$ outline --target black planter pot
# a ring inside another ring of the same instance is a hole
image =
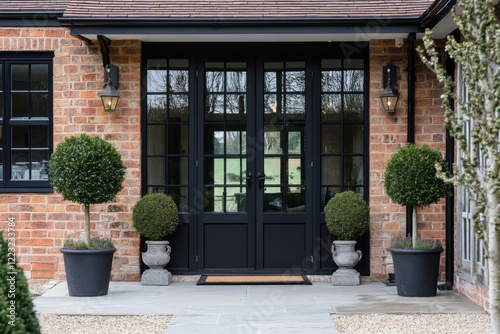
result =
[[[86,297],[107,295],[108,291],[113,257],[116,248],[99,250],[75,250],[63,248],[60,250],[63,254],[69,295],[77,297]]]
[[[408,297],[429,297],[436,296],[439,270],[440,255],[443,251],[443,248],[424,250],[406,249],[391,248],[387,249],[392,253],[398,295]]]

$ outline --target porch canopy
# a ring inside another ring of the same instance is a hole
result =
[[[90,42],[96,39],[98,35],[104,35],[113,40],[132,39],[150,42],[263,42],[271,41],[292,42],[367,41],[373,39],[406,38],[409,33],[423,33],[425,26],[434,27],[437,23],[446,24],[442,35],[449,32],[450,18],[444,20],[455,0],[421,0],[417,1],[401,0],[275,0],[245,1],[223,0],[130,0],[126,1],[70,0],[59,20],[60,25],[70,28],[71,34]],[[438,30],[436,37],[440,37]]]

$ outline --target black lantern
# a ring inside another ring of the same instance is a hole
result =
[[[109,58],[109,47],[111,43],[109,39],[102,35],[98,35],[97,38],[100,44],[100,48],[103,60],[104,72],[104,92],[99,93],[105,112],[111,112],[115,111],[117,106],[120,95],[116,88],[118,84],[118,68],[110,63]]]
[[[385,87],[380,97],[384,110],[388,113],[394,113],[399,97],[399,91],[392,83],[396,84],[396,69],[394,65],[388,65],[384,67],[383,76],[383,84]]]

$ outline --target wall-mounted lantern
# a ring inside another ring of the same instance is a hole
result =
[[[388,113],[394,113],[399,97],[399,90],[395,87],[396,83],[396,67],[391,64],[387,64],[383,69],[382,82],[384,89],[380,97],[384,110]]]
[[[117,106],[120,95],[116,88],[118,84],[118,68],[109,62],[109,45],[112,43],[109,39],[101,35],[98,35],[97,38],[100,44],[100,47],[103,59],[104,73],[104,92],[99,93],[105,112],[111,112],[115,111]]]

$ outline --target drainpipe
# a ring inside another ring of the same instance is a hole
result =
[[[408,108],[407,121],[407,143],[415,143],[415,52],[415,44],[416,34],[411,32],[408,36],[408,66],[407,70],[408,74],[408,100],[407,104]],[[406,237],[410,234],[413,235],[412,227],[413,217],[413,206],[406,206]]]

